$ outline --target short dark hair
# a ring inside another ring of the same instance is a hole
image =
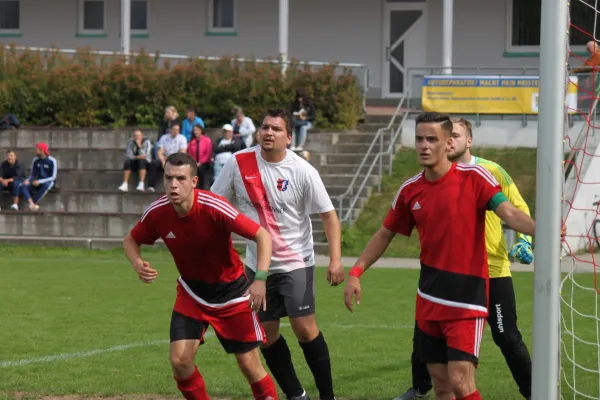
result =
[[[286,127],[288,135],[292,135],[293,131],[293,120],[291,115],[289,111],[285,109],[281,108],[271,109],[267,110],[263,116],[262,121],[267,117],[278,118],[282,118],[285,122]]]
[[[452,136],[452,127],[453,127],[451,119],[449,115],[435,112],[425,112],[418,115],[415,123],[415,127],[422,123],[436,123],[440,124],[442,130],[448,137]]]
[[[197,176],[197,163],[195,159],[190,155],[186,153],[178,152],[172,154],[168,156],[165,162],[165,167],[167,163],[173,166],[182,166],[187,165],[190,167],[190,171],[191,177]]]
[[[193,112],[195,115],[196,111],[195,108],[191,106],[187,108],[187,112]]]
[[[16,154],[15,150],[11,149],[7,149],[6,152],[7,155],[11,153],[15,153]]]

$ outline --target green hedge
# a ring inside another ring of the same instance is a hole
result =
[[[117,127],[130,126],[156,126],[161,119],[166,105],[174,105],[182,116],[189,105],[196,107],[209,126],[217,126],[232,119],[231,109],[234,104],[244,107],[246,114],[256,120],[267,108],[276,107],[290,108],[296,87],[304,87],[317,109],[316,127],[323,129],[353,129],[362,113],[361,92],[356,78],[348,68],[343,70],[334,64],[315,69],[293,60],[283,79],[278,63],[238,62],[230,58],[223,58],[217,61],[206,61],[194,59],[183,60],[174,65],[165,62],[156,55],[142,54],[125,63],[121,56],[97,56],[84,49],[73,55],[62,55],[58,53],[18,52],[11,50],[0,49],[0,113],[15,113],[23,125],[78,127],[103,126]]]

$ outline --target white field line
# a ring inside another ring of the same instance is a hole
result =
[[[162,339],[150,342],[143,342],[120,345],[106,348],[96,349],[81,352],[63,353],[36,358],[22,359],[21,360],[7,361],[0,362],[0,368],[7,368],[27,366],[31,364],[42,363],[49,363],[58,361],[91,357],[96,355],[126,350],[135,348],[151,346],[169,343],[169,340]]]
[[[170,343],[168,339],[163,339],[150,342],[141,342],[121,345],[105,348],[95,349],[87,351],[68,353],[63,353],[36,358],[25,359],[10,361],[0,361],[0,369],[27,366],[31,364],[42,363],[50,363],[58,361],[91,357],[101,354],[123,351],[128,349],[153,346]],[[414,324],[349,324],[327,323],[320,323],[319,325],[327,327],[336,328],[344,330],[351,329],[380,329],[403,330],[414,330]],[[290,323],[281,323],[281,327],[290,327]],[[206,332],[205,337],[213,336],[212,332]],[[529,329],[520,331],[524,333],[531,333]]]

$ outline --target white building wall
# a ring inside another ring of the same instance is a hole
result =
[[[237,0],[237,36],[207,36],[207,0],[148,0],[148,38],[131,38],[131,49],[135,51],[143,48],[149,52],[159,51],[163,53],[212,56],[231,55],[265,57],[276,57],[278,50],[278,0]],[[290,0],[289,56],[307,61],[342,62],[362,63],[368,65],[373,98],[381,94],[383,60],[383,40],[384,0]],[[453,63],[457,66],[521,67],[538,65],[538,57],[522,57],[506,56],[507,0],[456,0],[454,18]],[[72,48],[89,46],[98,50],[118,51],[120,47],[120,0],[107,0],[107,37],[77,37],[78,13],[78,0],[21,0],[21,37],[0,37],[0,42],[6,44],[13,43],[24,46]],[[427,48],[422,50],[427,53],[427,65],[438,66],[442,64],[442,0],[427,0]]]

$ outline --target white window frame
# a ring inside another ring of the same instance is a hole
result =
[[[102,30],[92,29],[84,29],[84,4],[86,0],[79,0],[78,24],[78,33],[81,34],[106,34],[107,16],[107,0],[93,0],[96,1],[102,1],[103,3],[104,10],[103,14],[104,18],[103,25],[104,28]]]
[[[151,3],[147,0],[131,0],[133,4],[133,1],[144,1],[146,4],[146,29],[140,30],[142,29],[131,29],[131,34],[133,35],[137,34],[138,35],[144,35],[148,34],[149,16],[150,12],[149,11],[149,3]]]
[[[233,27],[229,28],[215,27],[214,24],[214,17],[213,19],[215,0],[208,0],[207,25],[208,28],[207,31],[213,33],[233,33],[237,32],[237,14],[238,2],[237,0],[233,0]]]
[[[513,11],[513,2],[516,0],[506,0],[506,38],[505,36],[506,44],[506,52],[511,53],[540,53],[540,46],[524,46],[512,45]],[[586,49],[585,45],[578,45],[576,46],[571,46],[570,49],[573,52],[586,52]]]
[[[14,0],[18,2],[19,6],[19,28],[17,29],[0,29],[0,34],[20,34],[20,30],[21,14],[21,8],[20,10],[21,5],[21,1],[19,0]]]

